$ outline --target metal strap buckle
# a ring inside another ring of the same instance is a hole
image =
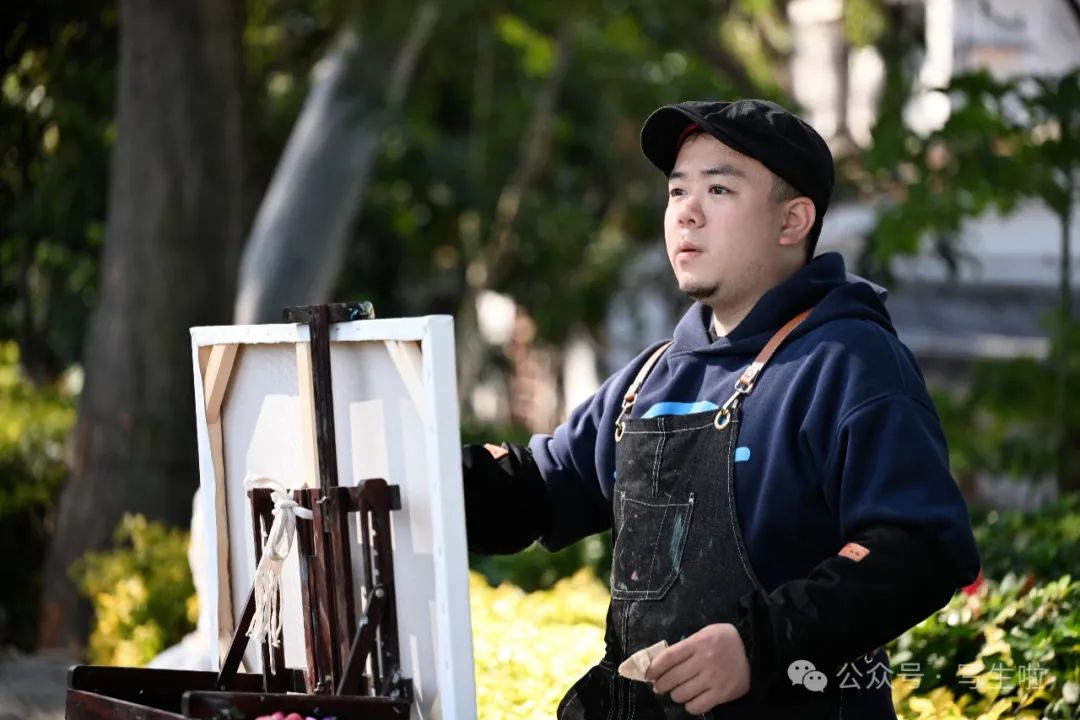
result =
[[[620,413],[615,424],[615,432],[614,436],[616,442],[621,441],[624,433],[624,421],[626,417],[632,409],[636,398],[636,394],[628,394],[624,399]]]
[[[745,383],[740,379],[736,384],[734,392],[722,406],[718,411],[714,419],[714,426],[718,431],[724,428],[730,423],[742,397],[749,394],[753,387],[753,383]]]

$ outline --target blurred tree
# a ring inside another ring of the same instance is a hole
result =
[[[511,296],[536,319],[539,344],[560,344],[577,327],[599,332],[621,270],[640,250],[659,239],[664,198],[663,178],[639,154],[637,135],[644,117],[660,104],[693,97],[763,96],[783,100],[787,44],[784,3],[695,0],[673,14],[646,0],[590,0],[568,13],[539,3],[472,2],[443,12],[400,120],[387,128],[337,295],[371,298],[382,316],[446,311],[457,318],[461,396],[466,397],[480,372],[507,359],[478,336],[475,299],[485,289]],[[739,43],[729,42],[734,26]]]
[[[124,511],[135,511],[176,524],[186,524],[197,476],[190,409],[193,405],[189,327],[229,320],[243,230],[242,45],[243,12],[240,0],[194,3],[173,0],[151,3],[123,0],[119,4],[120,34],[116,141],[110,174],[108,215],[102,259],[100,301],[90,329],[84,363],[86,379],[73,440],[71,478],[61,497],[54,539],[47,559],[40,641],[43,645],[78,643],[86,637],[89,607],[78,601],[67,568],[86,551],[106,546]]]
[[[259,286],[256,319],[273,318],[280,305],[337,287],[334,296],[372,298],[383,316],[445,311],[460,317],[462,366],[480,368],[503,359],[477,339],[475,297],[486,288],[508,293],[536,318],[539,343],[558,343],[577,327],[600,328],[619,273],[635,251],[660,237],[663,179],[640,156],[636,137],[644,116],[659,104],[692,97],[755,95],[783,100],[789,47],[783,1],[693,0],[675,15],[651,0],[587,0],[570,11],[536,1],[507,5],[504,0],[380,5],[363,0],[249,0],[205,5],[121,3],[116,124],[113,128],[116,4],[100,0],[77,9],[41,2],[3,25],[5,36],[4,114],[2,132],[23,143],[0,158],[0,198],[6,203],[0,243],[1,332],[14,334],[28,316],[37,330],[22,356],[45,376],[73,360],[84,360],[87,378],[73,445],[73,479],[65,489],[49,564],[42,640],[64,643],[85,635],[85,609],[75,612],[66,570],[77,555],[105,544],[124,510],[184,523],[195,478],[188,325],[229,321],[242,235],[260,206],[265,217],[254,230],[246,282]],[[333,99],[330,126],[304,120],[323,97]],[[114,140],[106,231],[104,219],[106,152]],[[88,334],[83,326],[88,306],[99,306]],[[289,242],[272,241],[285,228]]]
[[[426,44],[438,14],[438,4],[425,1],[414,10],[398,4],[403,13],[370,9],[349,20],[317,67],[316,77],[262,203],[244,250],[234,320],[242,324],[277,321],[286,305],[328,301],[345,255],[348,234],[361,203],[367,179],[384,126],[406,97],[418,57]]]
[[[1048,370],[1046,361],[1033,358],[1020,358],[1008,361],[982,360],[975,363],[965,383],[935,394],[934,400],[949,438],[950,465],[957,478],[971,477],[979,473],[1022,478],[1055,477],[1059,465],[1058,420],[1053,411],[1057,402],[1057,389]],[[1080,323],[1073,322],[1071,328],[1069,377],[1076,378],[1080,373]],[[1080,438],[1080,405],[1068,402],[1064,426],[1066,437]],[[1073,474],[1080,468],[1080,444],[1072,440],[1065,448],[1067,466]],[[1080,495],[1071,490],[1070,476],[1066,476],[1066,482],[1058,485],[1059,493]]]
[[[354,101],[354,115],[335,117],[341,128],[366,127],[370,132],[342,135],[350,144],[380,134],[375,181],[384,197],[365,196],[360,221],[353,224],[343,263],[328,255],[316,284],[325,287],[342,275],[340,296],[374,294],[381,312],[456,311],[468,288],[500,285],[538,313],[542,340],[559,340],[576,324],[595,326],[603,316],[609,283],[634,239],[654,235],[662,193],[636,149],[634,136],[645,114],[660,102],[705,95],[759,95],[782,99],[789,45],[783,1],[695,0],[676,16],[649,0],[590,0],[568,18],[541,3],[522,3],[511,11],[499,0],[475,0],[447,5],[434,29],[422,3],[380,6],[361,0],[249,0],[244,36],[244,102],[251,110],[245,125],[245,218],[261,205],[267,218],[285,218],[275,197],[294,209],[332,177],[327,172],[292,176],[296,192],[264,192],[288,137],[314,126],[296,119],[316,77],[350,46],[356,63],[348,76],[339,76],[341,97]],[[44,354],[50,372],[80,358],[87,309],[97,301],[97,260],[103,235],[106,153],[112,138],[115,3],[99,0],[75,8],[57,2],[5,5],[5,113],[26,115],[25,128],[5,121],[3,132],[25,139],[21,150],[7,153],[1,200],[12,203],[0,241],[4,306],[0,331],[13,336],[24,318],[33,318],[38,333],[27,339],[22,362]],[[299,247],[329,240],[313,225],[275,254],[267,241],[284,223],[266,220],[252,234],[250,254],[290,270]],[[416,88],[398,121],[384,126],[379,107],[405,95],[410,57],[417,60]],[[353,157],[340,143],[323,143],[324,152],[362,180],[365,152]],[[246,277],[265,287],[284,286],[304,273],[250,272]],[[551,115],[547,132],[528,126],[544,84]],[[567,77],[559,83],[550,78],[555,47],[563,47]],[[349,214],[306,214],[344,228]],[[24,231],[29,206],[44,230]],[[495,260],[490,283],[478,269],[467,279],[465,268],[489,266]],[[550,302],[554,286],[565,292],[566,301]],[[420,53],[425,28],[432,31],[430,46]],[[30,272],[21,272],[19,258],[31,257]],[[358,42],[332,42],[354,31]]]
[[[899,106],[886,113],[875,134],[875,145],[869,156],[869,166],[898,201],[881,215],[866,250],[874,265],[884,266],[893,255],[916,253],[924,236],[934,236],[940,253],[950,260],[960,253],[955,244],[964,221],[990,211],[1008,215],[1026,198],[1042,200],[1060,222],[1058,310],[1053,322],[1051,363],[1053,382],[1048,404],[1054,405],[1050,414],[1042,407],[1039,424],[1053,439],[1051,456],[1061,492],[1080,492],[1080,472],[1070,467],[1071,439],[1080,429],[1071,424],[1068,400],[1071,356],[1076,352],[1069,327],[1075,322],[1071,281],[1072,255],[1070,229],[1080,186],[1080,69],[1055,77],[1023,77],[997,81],[986,70],[956,76],[946,89],[953,102],[949,119],[941,129],[921,138],[898,125]],[[1016,370],[1024,376],[1023,363]],[[1019,399],[1028,392],[1013,393]]]
[[[17,339],[21,366],[36,382],[46,381],[79,357],[85,320],[95,300],[105,204],[106,172],[112,130],[116,21],[114,3],[102,0],[77,3],[47,2],[3,4],[0,8],[0,51],[4,68],[0,71],[0,287],[0,336]]]

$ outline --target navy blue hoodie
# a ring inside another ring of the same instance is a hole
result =
[[[733,392],[735,381],[776,330],[802,310],[815,308],[763,371],[751,396],[744,400],[734,465],[737,510],[752,566],[767,591],[808,574],[863,530],[884,524],[918,528],[937,540],[955,577],[974,581],[980,564],[966,505],[949,471],[946,440],[915,359],[897,337],[883,302],[885,291],[846,273],[842,256],[828,252],[764,295],[728,337],[710,338],[711,309],[696,302],[675,327],[674,342],[641,386],[633,417],[682,414],[720,407]],[[546,486],[552,522],[540,541],[552,551],[610,526],[615,464],[614,429],[623,395],[655,344],[610,378],[551,435],[534,436],[529,447]]]

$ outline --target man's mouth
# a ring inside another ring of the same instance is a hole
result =
[[[687,242],[681,242],[677,245],[676,252],[676,259],[690,259],[696,257],[701,254],[701,249]]]

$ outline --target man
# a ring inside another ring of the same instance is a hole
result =
[[[559,718],[846,718],[893,718],[886,643],[946,603],[954,591],[977,577],[979,559],[964,501],[949,473],[945,438],[915,360],[895,335],[879,288],[847,275],[840,255],[828,253],[810,261],[834,185],[833,161],[825,142],[809,125],[772,102],[745,99],[737,102],[686,102],[660,108],[646,120],[640,139],[645,156],[669,178],[664,226],[667,252],[680,290],[696,301],[674,330],[674,340],[648,349],[603,384],[552,436],[534,436],[529,446],[466,446],[463,453],[469,547],[485,553],[517,552],[538,538],[550,551],[612,527],[614,546],[605,658],[568,691],[559,708]],[[616,669],[628,656],[663,640],[669,645],[652,659],[642,683],[621,677]]]

